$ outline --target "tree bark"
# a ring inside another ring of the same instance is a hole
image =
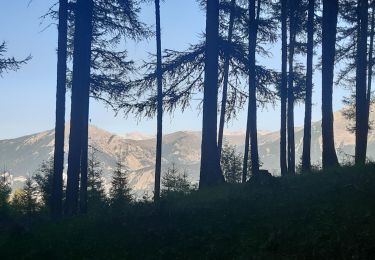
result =
[[[227,96],[228,82],[229,77],[230,55],[230,48],[225,49],[224,71],[223,82],[223,90],[220,115],[219,127],[218,140],[219,158],[221,158],[222,147],[223,143],[223,134],[225,121],[226,107]],[[228,33],[228,45],[230,45],[232,40],[235,14],[234,10],[236,4],[236,0],[231,0],[230,4],[231,8],[230,15]]]
[[[87,214],[87,202],[88,196],[87,198],[88,176],[88,155],[89,123],[89,95],[86,95],[84,100],[82,101],[84,105],[83,116],[82,124],[81,157],[80,174],[81,172],[80,185],[80,195],[79,199],[80,207],[80,213]]]
[[[290,34],[289,45],[289,67],[288,88],[288,92],[287,90],[288,98],[287,116],[288,144],[288,174],[295,175],[295,144],[294,121],[294,66],[293,68],[294,63],[295,43],[296,40],[295,15],[296,4],[293,0],[290,4],[290,26],[289,30]]]
[[[355,161],[356,165],[365,164],[366,160],[367,136],[368,129],[367,112],[366,80],[367,66],[367,45],[368,23],[368,0],[357,0],[358,8],[359,34],[357,38],[356,83],[356,136],[355,157]]]
[[[337,26],[338,4],[338,0],[323,0],[323,12],[322,45],[322,151],[322,161],[324,169],[337,166],[339,165],[335,149],[334,139],[333,120],[332,98],[333,88],[335,54],[335,50]]]
[[[281,109],[281,115],[280,138],[280,163],[281,175],[283,176],[287,174],[287,162],[286,141],[287,137],[286,124],[287,118],[286,120],[287,100],[287,51],[288,53],[287,46],[287,0],[281,0],[281,7],[282,39],[282,65],[281,88],[280,93],[281,105],[280,103]]]
[[[154,199],[156,202],[160,197],[160,190],[161,168],[162,146],[162,128],[163,108],[163,104],[162,73],[162,64],[161,43],[161,39],[160,16],[160,0],[155,0],[156,25],[156,32],[157,54],[157,97],[157,138],[156,153],[155,176]]]
[[[372,81],[373,59],[373,55],[374,35],[375,17],[375,13],[374,4],[372,7],[371,20],[370,39],[369,53],[368,62],[368,71],[367,90],[367,121],[368,125],[370,125],[370,121],[371,103]],[[368,132],[369,128],[365,128],[367,129],[367,131],[366,135],[368,136]]]
[[[309,0],[308,8],[307,43],[307,51],[306,74],[306,90],[305,107],[304,130],[303,144],[302,163],[302,172],[307,172],[311,171],[311,128],[312,106],[312,92],[313,84],[312,80],[313,72],[313,60],[314,38],[314,10],[315,0]]]
[[[54,219],[60,218],[62,215],[63,183],[64,153],[65,118],[65,106],[66,84],[67,58],[67,30],[68,8],[68,0],[59,0],[59,14],[58,37],[58,50],[57,73],[56,109],[55,135],[54,156],[54,167],[51,210],[51,217]]]
[[[255,0],[249,0],[248,5],[249,12],[249,16],[248,35],[249,33],[248,46],[249,50],[248,52],[249,72],[248,70],[249,78],[249,92],[248,109],[247,122],[245,146],[244,159],[243,176],[242,181],[246,183],[247,173],[247,166],[249,150],[249,138],[250,142],[251,168],[252,174],[255,175],[259,172],[259,158],[258,153],[257,130],[257,113],[256,90],[256,50],[257,30],[259,17],[260,7],[260,1],[258,1],[257,12],[257,17],[256,14]]]
[[[218,87],[218,66],[219,44],[219,0],[207,0],[206,34],[205,67],[204,87],[203,108],[202,144],[201,145],[201,155],[200,178],[199,187],[202,188],[224,182],[224,178],[221,171],[217,141],[217,109]]]
[[[72,91],[71,114],[68,161],[67,184],[65,211],[66,215],[73,215],[77,213],[78,209],[78,199],[79,183],[80,165],[82,150],[82,144],[83,132],[82,123],[85,117],[84,112],[87,105],[84,101],[89,94],[90,74],[91,48],[92,36],[93,0],[80,0],[76,1],[75,18],[74,49],[73,58],[73,72]]]

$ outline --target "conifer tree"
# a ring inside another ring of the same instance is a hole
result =
[[[132,200],[131,189],[128,182],[128,171],[123,163],[123,159],[122,155],[119,155],[116,164],[112,177],[111,186],[109,194],[111,207],[116,210],[121,210],[125,206],[129,204]]]

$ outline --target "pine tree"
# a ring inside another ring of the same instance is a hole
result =
[[[338,8],[338,0],[323,0],[322,38],[322,158],[323,168],[334,167],[338,165],[338,161],[335,149],[334,141],[333,118],[332,102],[333,82],[334,74],[335,52],[337,24]]]
[[[22,189],[15,193],[12,199],[12,205],[14,209],[23,215],[29,217],[29,218],[35,215],[39,208],[39,205],[37,199],[38,192],[35,184],[31,177],[28,177]]]
[[[38,193],[38,197],[40,197],[44,206],[45,206],[49,209],[53,208],[52,204],[54,203],[53,196],[53,192],[54,185],[53,187],[54,169],[54,161],[55,160],[51,159],[50,160],[42,162],[41,166],[39,168],[36,173],[32,178],[35,182]],[[61,188],[64,190],[63,180],[61,181],[63,186]]]
[[[231,183],[240,183],[242,179],[242,163],[243,158],[242,154],[241,154],[236,151],[236,147],[233,145],[229,145],[227,142],[223,147],[222,155],[221,160],[221,166],[226,182]],[[250,169],[249,174],[251,171],[251,162],[249,159],[249,166]]]
[[[131,189],[128,182],[128,172],[123,163],[122,155],[120,155],[117,160],[115,169],[113,173],[110,190],[109,194],[111,207],[115,210],[121,210],[132,201]]]
[[[55,140],[54,149],[54,169],[53,180],[52,199],[53,203],[49,203],[52,218],[57,218],[61,217],[62,213],[63,185],[64,152],[65,122],[65,106],[66,84],[67,62],[67,45],[68,23],[68,0],[59,0],[59,9],[58,16],[59,14],[58,31],[58,45],[57,79],[56,102]]]
[[[205,60],[204,92],[203,103],[203,121],[202,134],[201,155],[200,178],[199,187],[202,188],[220,183],[224,181],[220,166],[219,153],[217,143],[217,110],[218,88],[218,75],[219,43],[219,0],[207,0],[206,33]]]
[[[186,194],[192,191],[193,187],[188,178],[188,175],[186,171],[182,173],[176,168],[174,163],[173,162],[170,168],[169,166],[163,175],[162,180],[162,195],[164,196],[168,195],[172,193],[181,193]]]
[[[97,157],[95,148],[91,148],[88,164],[88,170],[87,193],[87,202],[89,211],[98,210],[106,204],[106,197],[104,185],[103,174],[103,170],[102,166]]]
[[[11,188],[10,183],[8,179],[8,175],[5,171],[0,174],[0,211],[1,215],[5,216],[8,210],[9,204],[9,197],[11,193],[12,189]]]

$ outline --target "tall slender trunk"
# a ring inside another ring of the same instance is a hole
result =
[[[205,67],[204,89],[203,106],[203,119],[202,134],[201,155],[200,178],[199,187],[201,188],[214,185],[225,181],[221,171],[217,141],[217,109],[218,87],[218,67],[219,45],[219,0],[207,0],[206,34]]]
[[[243,174],[242,181],[245,182],[247,177],[249,146],[249,138],[250,140],[251,169],[253,176],[259,172],[259,158],[258,153],[257,130],[257,118],[256,85],[256,51],[257,29],[259,17],[260,7],[260,1],[258,1],[257,12],[257,17],[256,14],[255,0],[249,0],[248,5],[249,12],[249,16],[248,35],[249,35],[248,44],[249,52],[248,50],[249,84],[249,92],[248,109],[247,122],[246,135],[245,146],[244,159]]]
[[[358,9],[359,32],[357,39],[356,81],[356,135],[355,158],[355,164],[365,164],[366,160],[367,136],[368,129],[367,114],[366,78],[367,66],[367,45],[368,23],[368,0],[358,0]]]
[[[334,139],[333,120],[332,98],[333,88],[335,54],[335,50],[337,26],[338,4],[338,0],[323,0],[323,17],[322,40],[322,151],[322,158],[323,168],[326,169],[330,167],[334,167],[339,165],[335,149]]]
[[[295,175],[295,145],[294,122],[294,66],[293,68],[294,62],[295,45],[296,37],[295,12],[296,8],[296,4],[294,1],[290,3],[290,25],[289,32],[290,30],[289,49],[289,67],[288,88],[288,92],[287,90],[288,98],[287,116],[288,144],[288,174]]]
[[[67,30],[68,8],[68,0],[59,0],[59,14],[58,37],[58,50],[57,73],[56,109],[55,135],[54,156],[54,167],[52,196],[51,211],[51,217],[54,219],[61,217],[62,213],[63,185],[64,151],[65,118],[65,106],[66,84],[67,58]]]
[[[233,33],[234,22],[235,14],[235,10],[236,0],[231,0],[230,4],[231,8],[229,22],[228,35],[227,42],[228,40],[228,45],[229,47],[225,49],[224,71],[223,84],[223,90],[221,106],[220,117],[219,125],[218,140],[219,158],[221,158],[222,147],[223,143],[223,134],[225,121],[226,107],[227,96],[228,82],[229,77],[230,55],[230,47],[232,39]]]
[[[83,124],[86,102],[81,102],[86,99],[89,94],[90,72],[91,49],[92,35],[92,28],[93,0],[80,0],[76,1],[75,18],[74,49],[73,58],[73,73],[72,92],[71,115],[68,162],[67,183],[65,213],[68,215],[73,215],[77,213],[78,209],[78,201],[79,181],[80,165],[82,150]]]
[[[82,101],[84,106],[83,114],[82,127],[81,151],[80,174],[81,178],[80,179],[80,198],[79,196],[80,213],[87,214],[87,204],[88,170],[88,149],[89,127],[89,95],[85,95],[85,99]]]
[[[369,124],[370,115],[371,109],[371,101],[372,83],[372,79],[373,59],[373,54],[374,36],[375,16],[375,10],[374,5],[372,6],[371,21],[370,38],[370,42],[368,60],[368,71],[367,90],[367,117],[367,123]],[[368,135],[368,128],[366,128],[367,132],[366,135]]]
[[[311,171],[311,128],[312,106],[312,91],[313,85],[312,81],[313,71],[313,60],[314,38],[314,10],[315,0],[309,0],[308,12],[307,39],[307,51],[306,74],[306,94],[305,107],[304,130],[303,144],[302,163],[302,171],[305,172]]]
[[[157,53],[157,138],[156,153],[155,176],[154,199],[156,202],[160,197],[160,190],[161,168],[162,146],[162,127],[163,109],[163,105],[162,74],[162,64],[161,43],[161,39],[160,16],[160,0],[155,0],[156,25],[156,31]]]
[[[281,85],[280,96],[281,102],[280,107],[281,105],[281,115],[280,138],[280,163],[281,175],[283,176],[287,174],[287,162],[286,141],[287,137],[286,124],[287,118],[286,120],[287,100],[287,51],[288,53],[287,46],[287,0],[281,0],[281,20],[282,26],[281,24],[282,32],[282,66]]]

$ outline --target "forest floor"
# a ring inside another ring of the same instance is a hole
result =
[[[226,185],[193,193],[189,195],[176,195],[163,199],[157,207],[148,202],[131,205],[123,214],[115,214],[104,211],[94,216],[80,216],[55,223],[43,223],[35,224],[30,228],[20,228],[16,226],[0,234],[0,259],[371,259],[375,254],[375,166],[370,165],[362,168],[346,167],[326,172],[320,172],[289,177],[274,178],[269,182],[261,185],[253,183],[233,185]]]

